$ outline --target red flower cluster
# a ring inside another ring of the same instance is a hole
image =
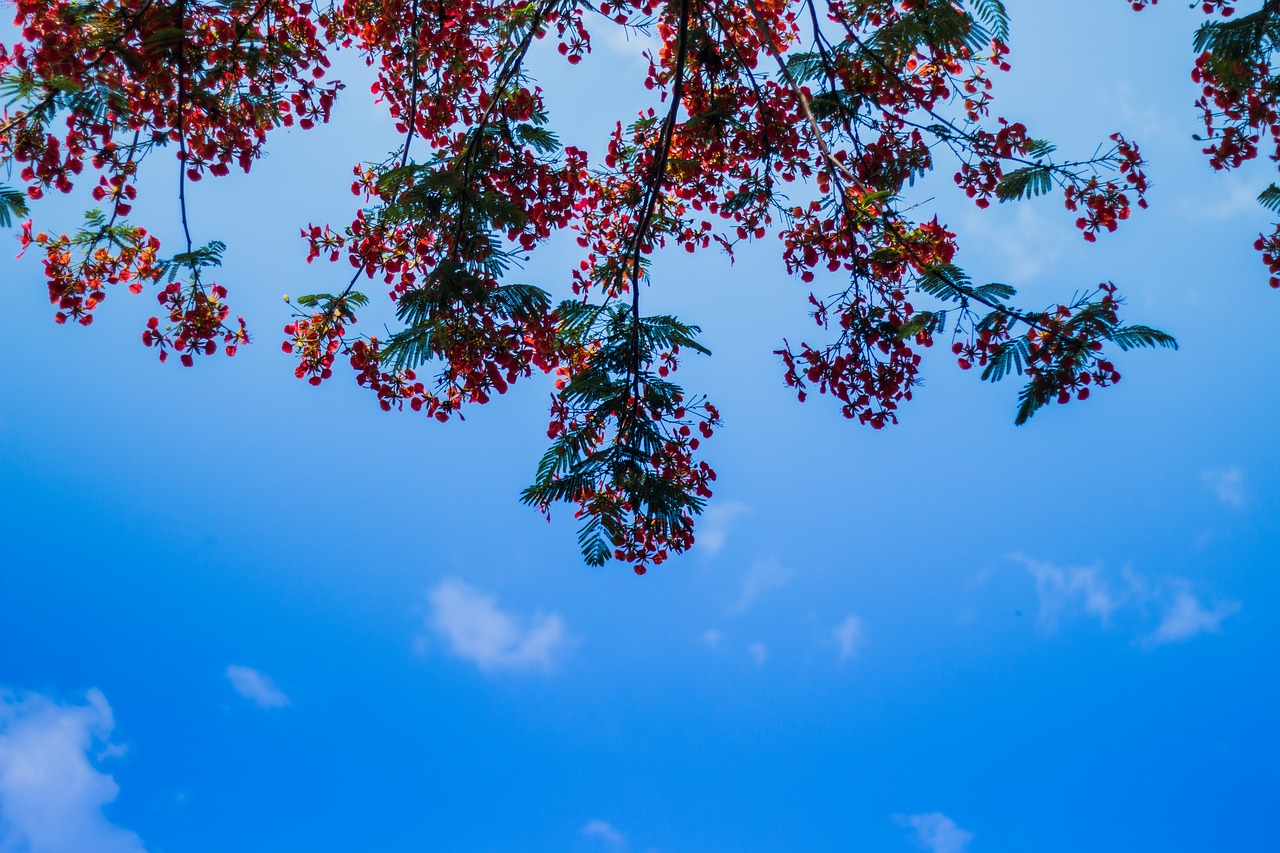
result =
[[[1269,286],[1274,289],[1280,289],[1280,225],[1277,225],[1274,231],[1269,235],[1260,234],[1253,247],[1262,253],[1262,258],[1269,272]]]
[[[333,293],[302,297],[281,349],[296,358],[295,375],[318,386],[345,360],[384,410],[410,408],[442,422],[536,372],[557,373],[547,438],[553,443],[524,499],[544,510],[561,500],[576,504],[590,561],[614,557],[642,570],[688,548],[716,473],[698,455],[721,421],[715,406],[673,384],[683,351],[703,352],[694,326],[640,311],[653,253],[671,245],[692,253],[778,234],[787,271],[806,285],[819,339],[779,350],[789,386],[833,396],[845,417],[879,428],[892,423],[919,383],[923,352],[943,329],[953,328],[960,367],[993,368],[1018,346],[1035,405],[1118,378],[1097,356],[1101,342],[1123,333],[1108,298],[1049,312],[1028,312],[1006,304],[1010,288],[972,285],[954,271],[955,235],[935,218],[918,220],[911,187],[948,157],[961,189],[979,206],[1060,189],[1089,241],[1144,206],[1147,183],[1138,149],[1117,133],[1112,150],[1090,160],[1061,164],[1024,124],[992,116],[992,70],[1008,70],[1007,25],[1000,7],[924,0],[754,0],[610,0],[594,5],[545,0],[393,0],[317,5],[296,0],[155,3],[150,0],[16,0],[22,43],[0,50],[0,76],[18,95],[0,121],[0,162],[15,162],[28,198],[72,189],[87,163],[97,174],[91,197],[104,208],[77,237],[23,236],[41,246],[58,318],[87,324],[108,283],[126,282],[132,291],[169,275],[158,295],[169,321],[151,318],[143,342],[183,361],[248,342],[243,323],[230,324],[225,288],[201,282],[201,269],[218,264],[221,243],[193,251],[186,218],[186,182],[251,167],[272,128],[326,122],[342,83],[328,79],[329,51],[351,47],[376,71],[370,94],[387,109],[403,141],[383,159],[355,165],[351,190],[363,203],[347,226],[307,225],[307,258],[350,264],[350,279]],[[613,130],[599,162],[557,138],[527,59],[540,49],[581,67],[601,26],[656,34],[643,80],[656,102]],[[174,142],[182,165],[179,206],[187,251],[162,260],[155,237],[122,220],[132,213],[142,161]],[[512,270],[559,232],[571,231],[583,253],[567,276],[572,298],[557,305],[543,289],[513,281]],[[1227,85],[1208,62],[1205,93],[1228,126],[1266,120],[1265,103]],[[381,340],[350,331],[369,300],[357,288],[363,278],[383,284],[399,325]],[[1224,133],[1215,150],[1228,166],[1246,149]]]
[[[1095,339],[1087,325],[1073,329],[1073,309],[1059,305],[1055,311],[1042,315],[1037,327],[1027,332],[1028,349],[1026,374],[1031,378],[1030,388],[1039,400],[1054,398],[1060,405],[1069,402],[1073,395],[1080,400],[1088,399],[1090,383],[1101,389],[1118,382],[1121,377],[1110,361],[1099,356],[1103,344]],[[1114,312],[1117,305],[1114,285],[1103,284],[1103,320],[1114,324],[1117,318]]]
[[[226,323],[231,309],[224,302],[228,291],[220,285],[203,283],[197,279],[189,284],[171,282],[157,295],[157,299],[167,311],[169,325],[162,329],[159,317],[150,317],[142,336],[144,345],[159,349],[159,361],[166,362],[169,350],[177,351],[182,366],[192,367],[196,356],[217,353],[219,338],[227,356],[233,356],[240,345],[250,342],[243,318],[238,318],[235,326]]]
[[[65,234],[52,238],[43,231],[32,235],[31,222],[23,224],[19,239],[23,254],[32,243],[45,250],[44,271],[47,280],[50,302],[58,308],[54,320],[61,325],[71,318],[85,327],[93,322],[92,312],[106,297],[105,286],[126,283],[130,292],[139,293],[145,283],[157,280],[163,274],[157,256],[159,242],[142,228],[115,226],[95,232],[81,232],[73,238]]]
[[[1225,18],[1234,15],[1236,0],[1203,0],[1200,5],[1202,11],[1206,14],[1212,14],[1216,12]],[[1158,0],[1127,0],[1135,11],[1140,11],[1148,6],[1158,5]],[[1195,6],[1194,1],[1191,6]]]
[[[340,83],[321,84],[329,60],[312,18],[312,5],[285,0],[235,1],[215,6],[195,3],[160,4],[144,0],[102,0],[89,5],[57,0],[15,0],[15,20],[24,40],[10,50],[0,44],[0,75],[16,84],[19,93],[0,123],[0,160],[22,164],[19,174],[31,199],[39,199],[48,187],[69,193],[86,163],[99,173],[92,198],[109,206],[110,221],[98,218],[76,238],[30,238],[30,222],[24,228],[24,245],[34,241],[46,250],[45,270],[59,323],[71,317],[86,326],[105,295],[102,285],[127,282],[132,293],[160,277],[166,263],[158,257],[159,241],[145,230],[119,221],[132,212],[139,163],[158,146],[180,140],[186,179],[197,180],[206,172],[221,177],[233,162],[246,171],[261,154],[269,128],[298,122],[304,128],[327,119]],[[194,355],[214,352],[219,337],[228,355],[249,340],[241,320],[237,327],[223,326],[228,314],[221,286],[171,285],[157,296],[173,324],[164,330],[153,317],[143,335],[144,343],[159,348],[162,361],[173,348],[188,367]],[[65,113],[65,130],[54,131],[53,117]]]

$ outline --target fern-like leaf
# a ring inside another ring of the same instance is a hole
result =
[[[13,225],[15,218],[25,217],[28,213],[27,199],[26,194],[21,191],[5,186],[0,186],[0,227],[8,228]]]
[[[1280,213],[1280,188],[1274,182],[1260,193],[1257,199],[1260,204],[1266,209],[1274,213]]]
[[[1007,10],[1002,0],[970,0],[974,16],[984,24],[993,38],[1005,43],[1009,41],[1009,18]]]
[[[1052,189],[1051,170],[1044,165],[1034,165],[1018,169],[1005,175],[995,188],[995,194],[1001,202],[1048,194]]]
[[[1131,349],[1157,347],[1177,350],[1179,346],[1174,337],[1162,331],[1142,325],[1130,325],[1114,329],[1108,336],[1122,350],[1127,351]]]

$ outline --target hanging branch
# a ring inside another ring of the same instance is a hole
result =
[[[682,102],[685,70],[689,44],[690,0],[680,0],[675,70],[671,94],[671,104],[663,121],[655,148],[656,154],[651,172],[639,210],[639,218],[627,253],[630,257],[632,300],[632,352],[631,375],[632,403],[630,409],[632,428],[639,417],[641,361],[640,332],[640,286],[642,271],[642,254],[643,244],[656,209],[666,177],[666,169],[674,138],[674,132]]]

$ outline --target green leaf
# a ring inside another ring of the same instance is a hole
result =
[[[972,293],[977,297],[987,301],[1002,302],[1014,296],[1017,292],[1015,288],[1006,284],[993,282],[972,289]]]
[[[790,55],[787,59],[786,66],[789,73],[799,84],[808,83],[825,75],[826,71],[825,61],[819,52],[802,52]]]
[[[1048,167],[1041,165],[1034,165],[1018,169],[1005,175],[995,188],[995,194],[1001,202],[1031,197],[1046,194],[1052,190],[1052,173]]]
[[[1027,140],[1023,152],[1029,156],[1039,158],[1048,156],[1057,150],[1057,146],[1047,140]]]
[[[527,284],[510,284],[494,288],[489,297],[490,304],[496,307],[501,315],[508,318],[522,320],[546,313],[550,304],[550,294],[541,288]]]
[[[82,83],[67,77],[56,76],[45,79],[45,86],[51,90],[69,94],[73,94],[80,91],[83,87]]]
[[[913,337],[919,333],[927,330],[932,333],[944,331],[946,324],[946,312],[917,311],[911,319],[897,329],[897,337],[901,340],[906,340]]]
[[[811,98],[810,105],[815,117],[819,119],[832,118],[837,119],[855,117],[862,101],[859,94],[854,92],[840,90],[838,91],[824,91]]]
[[[27,197],[24,192],[5,186],[0,186],[0,227],[12,227],[15,218],[25,217],[28,213]]]
[[[516,134],[520,141],[545,154],[553,152],[560,148],[560,143],[556,134],[542,127],[526,124],[521,124],[516,126]]]
[[[1006,342],[995,349],[991,356],[989,361],[981,376],[983,380],[995,382],[1014,372],[1021,374],[1028,355],[1026,339],[1020,337]]]
[[[918,51],[927,52],[931,49],[951,50],[966,49],[973,53],[979,53],[990,39],[986,31],[974,21],[973,17],[955,6],[948,0],[929,0],[921,6],[916,6],[896,20],[881,27],[863,41],[874,61],[896,68],[910,56]]]
[[[423,171],[422,167],[415,164],[407,164],[402,167],[397,167],[389,169],[378,178],[376,185],[379,194],[385,197],[394,197],[410,177],[415,177],[416,173]]]
[[[296,297],[293,301],[305,307],[313,308],[328,304],[334,298],[332,294],[324,293],[320,294],[310,294]]]
[[[961,268],[951,264],[939,264],[927,268],[921,275],[918,281],[919,289],[936,297],[957,302],[966,299],[973,291],[971,281]]]
[[[974,16],[986,25],[992,37],[1002,42],[1007,43],[1009,39],[1009,19],[1007,10],[1002,0],[970,0]]]
[[[1015,425],[1020,426],[1025,424],[1044,403],[1036,398],[1033,386],[1031,382],[1022,389],[1019,395],[1019,406],[1015,418]]]
[[[1019,395],[1019,407],[1015,419],[1015,425],[1021,426],[1027,422],[1039,409],[1048,404],[1051,398],[1049,391],[1050,381],[1041,376],[1036,376],[1024,386]]]
[[[665,349],[675,347],[688,348],[705,355],[711,355],[710,350],[698,343],[695,338],[701,331],[700,327],[683,323],[670,315],[656,315],[641,319],[640,335],[642,347],[649,350],[660,348]]]
[[[1264,208],[1274,213],[1280,213],[1280,188],[1274,183],[1272,183],[1258,195],[1258,201]]]
[[[222,255],[226,248],[225,243],[214,240],[196,250],[176,254],[171,258],[164,262],[164,266],[169,267],[171,276],[173,276],[177,268],[184,267],[194,270],[201,268],[222,266]]]
[[[595,567],[602,567],[613,555],[613,549],[605,537],[604,527],[599,516],[588,515],[578,533],[578,542],[585,562],[589,565]]]
[[[362,292],[353,290],[348,292],[343,301],[347,306],[351,307],[362,308],[367,306],[369,302],[369,297]]]
[[[146,36],[143,40],[144,47],[148,50],[163,50],[177,46],[182,40],[185,34],[183,29],[176,27],[168,27],[155,30]]]
[[[12,104],[20,100],[32,97],[38,89],[35,78],[29,75],[15,74],[0,76],[0,98],[4,98],[6,104]]]
[[[1108,335],[1109,339],[1117,344],[1124,351],[1139,348],[1146,348],[1159,347],[1177,350],[1179,346],[1174,337],[1162,331],[1142,325],[1131,325],[1117,328]]]

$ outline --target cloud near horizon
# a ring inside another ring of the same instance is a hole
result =
[[[892,818],[899,824],[912,830],[910,837],[919,848],[930,853],[965,853],[974,836],[972,833],[959,827],[951,818],[939,812],[907,815],[896,815]]]
[[[607,849],[616,850],[625,850],[627,845],[625,837],[607,821],[592,819],[581,830],[583,835],[600,841]]]
[[[484,594],[457,578],[447,578],[428,591],[429,611],[425,626],[445,640],[454,655],[475,664],[486,672],[498,670],[549,670],[568,642],[564,621],[558,614],[535,613],[527,620],[499,609],[494,598]]]
[[[112,745],[109,739],[115,725],[112,710],[100,690],[89,689],[82,705],[60,704],[45,696],[0,689],[0,853],[145,853],[145,847],[137,834],[108,822],[102,808],[116,799],[120,789],[112,776],[98,769],[93,762],[122,754],[124,747]]]

